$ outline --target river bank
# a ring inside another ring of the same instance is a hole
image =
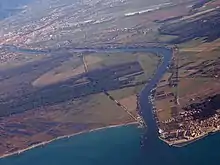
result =
[[[205,164],[216,165],[219,157],[215,151],[216,155],[211,152],[207,152],[207,150],[218,151],[218,143],[220,134],[213,136],[209,136],[203,140],[200,140],[196,143],[179,148],[175,147],[171,147],[158,138],[158,127],[155,118],[153,117],[152,102],[149,102],[148,97],[159,81],[162,75],[166,72],[170,59],[171,51],[166,49],[151,49],[151,52],[159,52],[165,56],[155,75],[142,91],[139,96],[139,103],[141,114],[146,122],[147,126],[147,131],[144,135],[136,126],[122,127],[123,125],[109,127],[117,127],[112,129],[103,129],[103,131],[94,131],[98,129],[87,131],[94,133],[83,134],[83,136],[76,136],[73,138],[62,138],[65,140],[55,141],[45,146],[46,147],[41,147],[31,150],[24,154],[8,157],[0,160],[0,164],[7,165],[26,165],[30,163],[34,165],[45,164],[61,165],[59,164],[74,164],[89,165],[94,164],[98,165],[105,164],[107,165],[118,164],[134,165],[133,164],[143,165],[147,162],[154,165],[160,165],[162,161],[165,165],[176,164],[183,165],[187,164],[191,165],[200,164]],[[103,128],[98,128],[99,130]]]
[[[178,108],[182,108],[183,111],[184,109],[184,105],[185,101],[182,105],[179,102],[179,95],[177,95],[177,101],[173,101],[176,99],[176,93],[171,89],[176,85],[172,86],[172,81],[169,81],[175,78],[171,77],[175,74],[172,69],[172,65],[176,65],[175,62],[175,54],[177,50],[173,49],[172,58],[172,63],[173,63],[170,68],[171,68],[169,72],[165,72],[164,76],[168,77],[163,77],[159,80],[161,80],[157,85],[156,89],[156,93],[155,95],[151,97],[152,103],[155,108],[155,112],[157,116],[158,129],[160,130],[158,137],[161,140],[167,144],[171,146],[178,147],[183,147],[206,137],[213,133],[215,133],[219,131],[220,130],[218,125],[216,124],[218,120],[218,115],[214,117],[214,116],[207,118],[210,120],[205,121],[205,124],[201,125],[197,122],[192,122],[197,120],[184,120],[183,117],[180,119],[178,119],[178,116],[172,116],[172,109],[173,107],[173,111],[177,111],[178,112]],[[187,126],[187,122],[191,123],[194,126],[193,129],[189,129],[189,127],[183,128],[180,127],[172,128],[172,124]],[[161,116],[160,112],[162,111],[164,112]],[[180,131],[182,134],[178,135]],[[167,75],[167,74],[171,74],[171,76]],[[204,120],[200,121],[204,123]],[[182,111],[180,110],[179,110],[180,113]],[[167,94],[172,94],[170,95]],[[192,109],[187,109],[190,110]]]
[[[146,163],[153,165],[161,165],[161,161],[165,165],[177,164],[178,165],[218,165],[219,155],[219,141],[220,135],[219,133],[208,136],[197,142],[180,148],[170,146],[158,139],[152,138],[150,136],[146,139],[142,136],[145,131],[137,128],[136,126],[131,125],[129,126],[111,128],[80,135],[53,142],[43,147],[36,148],[28,151],[23,154],[11,156],[0,160],[0,165],[53,165],[72,164],[89,165],[93,164],[98,165],[110,165],[114,164],[127,165],[146,165]],[[140,140],[142,140],[142,147],[140,144]]]
[[[140,111],[141,115],[146,123],[147,127],[147,131],[146,136],[150,136],[156,139],[158,139],[158,127],[155,120],[152,110],[152,104],[153,103],[149,102],[148,96],[151,95],[152,91],[156,86],[156,85],[167,70],[167,66],[168,66],[171,60],[172,55],[172,51],[170,48],[164,47],[135,47],[137,48],[131,47],[132,48],[126,47],[120,47],[118,48],[108,48],[104,49],[104,48],[100,49],[96,48],[74,49],[71,51],[77,52],[81,52],[81,53],[90,51],[91,52],[98,52],[102,53],[103,52],[107,53],[112,52],[110,53],[125,52],[147,52],[152,53],[156,55],[162,56],[161,61],[161,62],[158,66],[157,70],[150,81],[144,88],[141,92],[139,96],[140,97],[139,102]],[[75,134],[71,135],[69,135],[60,137],[40,144],[35,145],[26,149],[21,150],[17,152],[15,152],[8,154],[3,155],[2,157],[20,153],[28,150],[29,149],[44,145],[53,141],[56,140],[68,137],[68,136],[72,136],[77,135]],[[89,130],[78,133],[77,134],[78,134],[88,132],[88,131]],[[27,50],[29,51],[33,51],[33,53],[36,51],[32,50]],[[124,124],[120,125],[118,126],[123,126]],[[40,52],[35,52],[38,53]],[[109,127],[104,127],[107,128]],[[98,130],[100,129],[99,127]]]

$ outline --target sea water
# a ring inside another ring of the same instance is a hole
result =
[[[148,126],[147,131],[140,129],[135,125],[124,126],[122,127],[110,128],[88,133],[83,134],[53,142],[45,146],[33,149],[21,154],[12,156],[6,158],[0,159],[0,165],[220,165],[220,134],[211,135],[184,147],[178,148],[170,146],[158,139],[156,123],[152,117],[151,103],[149,103],[147,98],[150,94],[150,92],[155,86],[165,72],[171,58],[172,53],[170,49],[156,48],[147,48],[141,49],[137,48],[138,51],[144,51],[151,52],[155,54],[163,54],[163,62],[160,66],[155,76],[142,92],[141,95],[140,105],[142,114]],[[120,49],[120,51],[134,51],[135,49]]]
[[[181,148],[172,147],[157,139],[143,138],[144,131],[135,125],[128,125],[130,126],[125,126],[106,129],[74,136],[73,137],[55,141],[47,145],[27,151],[18,155],[11,156],[0,160],[0,165],[163,165],[216,165],[220,164],[219,160],[220,158],[220,135],[219,133],[212,135]]]

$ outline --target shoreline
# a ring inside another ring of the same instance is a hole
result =
[[[210,131],[202,134],[196,137],[189,139],[183,139],[171,141],[168,141],[164,139],[158,135],[158,138],[162,141],[169,145],[169,146],[178,147],[183,147],[190,144],[202,139],[206,137],[212,133],[216,133],[220,130],[219,129],[215,130],[217,129],[214,129]],[[152,104],[152,108],[155,107],[156,107],[154,102],[155,98],[156,97],[153,97],[151,102]],[[158,87],[158,84],[157,84],[155,89],[159,88]],[[156,119],[156,122],[158,122],[158,119]],[[166,71],[164,74],[165,74],[168,72]],[[157,127],[159,130],[158,124]]]
[[[59,136],[50,140],[40,142],[40,143],[32,145],[26,148],[22,149],[12,152],[7,153],[2,155],[0,155],[0,159],[15,155],[18,155],[22,153],[32,149],[35,148],[43,146],[57,140],[62,140],[60,139],[69,138],[78,135],[86,133],[94,132],[95,131],[99,131],[99,130],[111,128],[124,126],[131,125],[138,125],[138,122],[136,121],[132,122],[131,122],[124,124],[119,124],[111,125],[103,127],[96,128],[88,130],[86,130],[79,132],[67,135],[61,136]],[[163,63],[164,58],[163,54],[157,53],[152,53],[160,57],[161,60],[159,62],[157,68],[154,72],[151,78],[149,79],[153,79],[157,72],[160,67]],[[140,96],[142,92],[142,91],[150,84],[148,83],[146,83],[139,94]],[[140,117],[142,117],[143,119],[142,111],[140,111],[138,110]],[[140,101],[139,98],[138,101]],[[153,104],[152,105],[153,107]],[[151,110],[152,112],[152,109]]]
[[[23,149],[13,152],[1,155],[0,158],[1,159],[12,156],[21,154],[22,153],[23,153],[32,149],[40,147],[50,143],[55,142],[55,141],[64,139],[73,137],[78,135],[94,132],[106,129],[120,127],[131,125],[138,125],[138,122],[134,121],[136,122],[125,123],[127,124],[121,124],[111,125],[103,127],[91,129],[92,130],[87,130],[71,134],[67,135],[60,136],[56,138],[50,140],[44,141],[40,143],[32,145],[31,146],[24,149]]]
[[[159,136],[158,138],[162,141],[169,145],[169,146],[178,147],[182,147],[186,146],[195,142],[203,139],[209,136],[210,135],[212,135],[218,133],[220,131],[219,129],[215,130],[214,128],[214,130],[201,134],[202,135],[186,140],[188,139],[175,140],[177,141],[170,142],[164,139]]]
[[[169,145],[169,146],[176,147],[181,148],[179,147],[184,147],[195,142],[203,139],[209,136],[210,135],[216,134],[216,133],[220,132],[220,128],[210,128],[212,129],[206,132],[204,132],[199,135],[195,137],[191,137],[183,139],[173,140],[174,141],[169,141],[165,139],[163,139],[159,134],[158,137],[159,139]],[[155,100],[155,96],[154,96],[151,103],[152,103],[152,106],[156,108],[154,101]],[[156,86],[156,90],[158,87],[158,83]],[[159,123],[159,121],[157,118],[156,121],[157,122]],[[158,125],[157,123],[157,128],[159,129]],[[168,72],[166,71],[164,74],[165,74]],[[173,54],[172,57],[173,59]]]

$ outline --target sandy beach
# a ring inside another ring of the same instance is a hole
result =
[[[5,158],[11,156],[20,154],[32,149],[43,146],[52,142],[63,139],[73,137],[77,135],[93,132],[105,129],[113,128],[118,127],[130,125],[134,125],[139,123],[137,122],[130,122],[132,123],[122,124],[112,125],[104,127],[96,128],[91,130],[87,130],[76,133],[71,134],[62,136],[46,141],[42,142],[38,144],[33,145],[27,148],[23,149],[13,152],[6,154],[0,156],[0,159]]]

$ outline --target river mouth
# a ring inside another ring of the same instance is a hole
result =
[[[89,165],[94,164],[99,165],[104,164],[108,165],[117,164],[135,165],[133,164],[142,165],[148,164],[157,165],[162,165],[160,164],[169,165],[173,164],[182,165],[188,164],[191,165],[204,165],[208,164],[213,165],[217,165],[219,157],[218,151],[219,147],[219,134],[209,136],[189,145],[179,148],[169,146],[158,138],[158,129],[152,113],[152,105],[149,101],[148,97],[156,86],[161,77],[166,71],[170,61],[172,52],[170,49],[162,48],[148,48],[144,49],[144,51],[162,55],[163,59],[161,64],[151,81],[148,83],[140,94],[140,102],[142,114],[148,126],[147,131],[142,138],[143,140],[143,145],[140,149],[140,136],[143,135],[143,132],[140,133],[136,127],[131,126],[127,127],[113,128],[97,132],[90,133],[59,141],[49,144],[43,147],[36,148],[18,156],[16,155],[6,158],[0,159],[1,165],[25,165],[30,163],[34,165],[43,164],[48,164],[59,165],[64,163],[67,164],[76,164]],[[137,51],[137,49],[127,50],[125,51]],[[209,152],[211,150],[214,152]],[[143,48],[141,48],[142,52]]]
[[[162,77],[167,70],[168,65],[169,66],[172,56],[172,49],[164,47],[158,47],[154,46],[150,47],[122,47],[118,46],[113,48],[109,47],[105,48],[106,47],[96,48],[70,48],[67,50],[76,53],[95,53],[93,52],[102,53],[109,53],[130,52],[141,52],[150,53],[161,56],[162,57],[162,61],[154,75],[151,79],[150,81],[144,88],[139,95],[140,113],[144,120],[147,125],[147,132],[145,136],[146,137],[153,137],[157,139],[158,139],[158,128],[155,119],[155,117],[152,112],[152,106],[153,106],[148,97],[152,94],[152,90],[155,88]],[[45,50],[38,50],[22,48],[11,45],[4,45],[0,48],[6,49],[9,51],[22,53],[37,54],[43,54],[48,53],[52,54],[56,52],[57,51]]]

